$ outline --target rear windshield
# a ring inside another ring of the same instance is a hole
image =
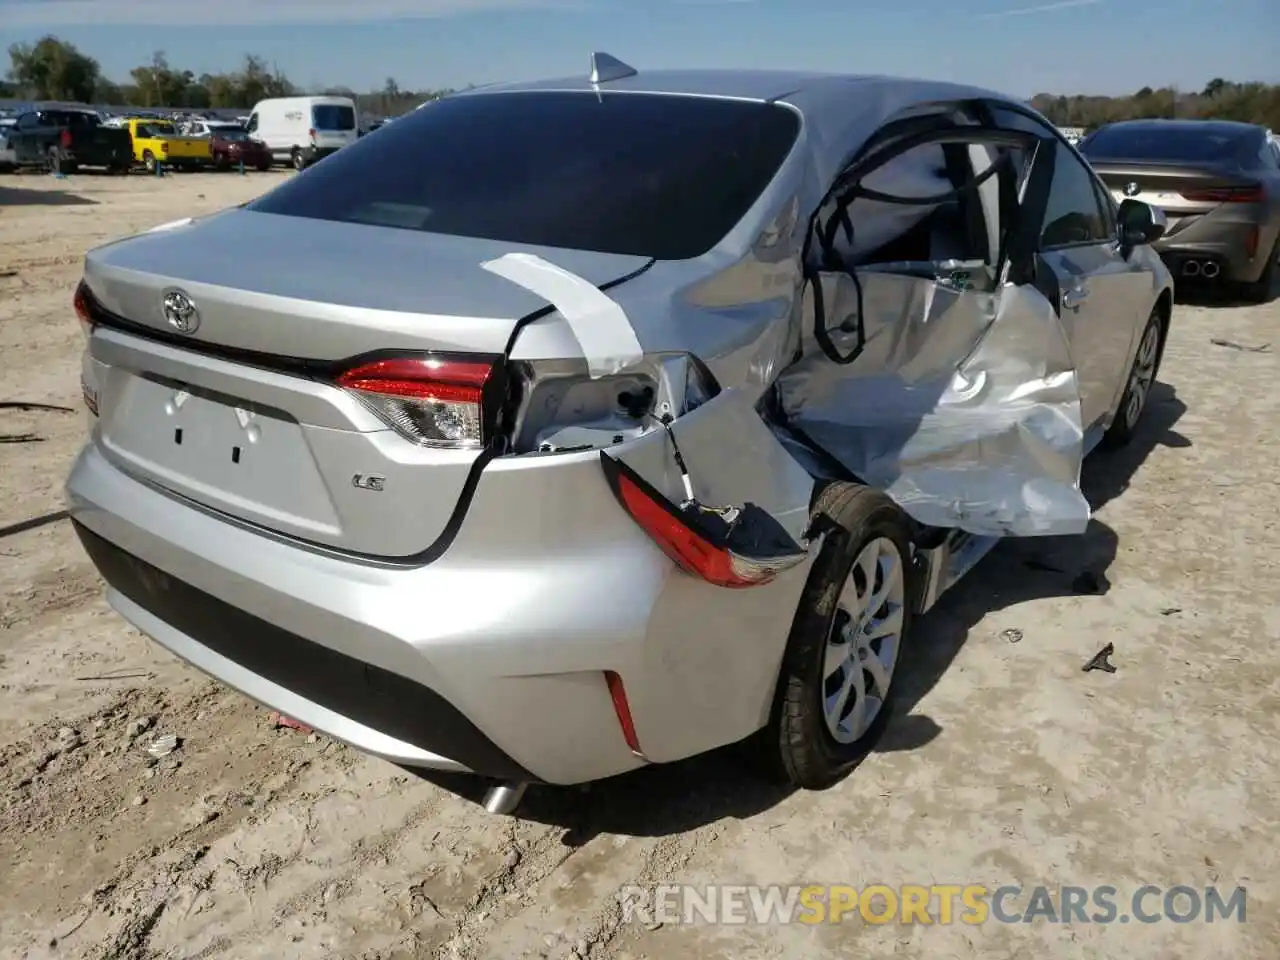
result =
[[[327,131],[347,131],[355,129],[356,123],[355,112],[352,107],[343,105],[314,105],[312,109],[312,121],[316,129]]]
[[[1145,161],[1198,162],[1216,162],[1238,159],[1250,138],[1248,131],[1210,127],[1111,126],[1102,128],[1085,141],[1081,148],[1083,154],[1090,157]]]
[[[799,118],[788,108],[752,102],[628,93],[538,92],[448,97],[385,126],[378,136],[360,140],[248,206],[253,210],[308,218],[363,223],[506,242],[673,259],[699,257],[722,239],[749,209],[778,170],[798,136]]]
[[[96,114],[79,111],[40,111],[39,116],[42,125],[75,128],[86,128],[99,126],[99,120]]]

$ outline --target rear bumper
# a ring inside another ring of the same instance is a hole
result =
[[[1276,240],[1276,231],[1266,229],[1251,217],[1226,219],[1216,216],[1202,219],[1185,230],[1157,241],[1154,247],[1169,268],[1176,281],[1199,279],[1188,275],[1186,267],[1189,261],[1198,264],[1212,262],[1219,270],[1213,282],[1254,282],[1262,275],[1269,255]]]
[[[91,443],[78,457],[66,487],[70,511],[90,555],[109,585],[108,600],[121,615],[170,651],[244,694],[359,749],[405,765],[565,784],[601,779],[651,762],[679,759],[740,739],[764,724],[771,706],[776,673],[808,565],[750,591],[722,590],[679,573],[613,501],[595,455],[493,461],[485,471],[458,535],[444,557],[425,567],[376,566],[314,551],[215,516],[124,474]],[[622,676],[644,756],[635,756],[625,742],[604,677],[605,669]]]

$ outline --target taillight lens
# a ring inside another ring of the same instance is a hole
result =
[[[732,588],[743,588],[769,583],[776,575],[779,567],[746,558],[730,550],[726,545],[718,543],[710,532],[699,529],[695,515],[681,511],[627,466],[602,451],[601,460],[607,479],[620,504],[666,555],[683,570],[717,586]]]
[[[316,139],[316,129],[310,129],[309,134],[310,138],[313,144]]]
[[[1182,196],[1187,200],[1193,202],[1236,203],[1252,203],[1264,201],[1264,192],[1261,185],[1255,184],[1246,186],[1215,188],[1196,191],[1183,191]]]
[[[90,336],[96,324],[91,314],[88,297],[88,289],[83,280],[77,286],[73,299],[73,305],[83,331],[86,337]]]
[[[485,441],[485,393],[495,370],[495,358],[400,357],[362,363],[341,374],[336,381],[339,386],[355,394],[402,437],[422,446],[457,449],[480,448]]]
[[[60,141],[60,145],[64,148],[71,148],[73,141],[71,131],[65,129],[61,131],[59,139]]]

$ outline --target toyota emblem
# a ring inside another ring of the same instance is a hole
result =
[[[1139,194],[1141,189],[1137,183],[1131,182],[1124,187],[1123,193],[1127,197],[1133,197]]]
[[[166,322],[176,331],[183,334],[191,334],[198,328],[200,321],[200,316],[195,304],[187,294],[180,290],[169,290],[163,295],[162,309]]]

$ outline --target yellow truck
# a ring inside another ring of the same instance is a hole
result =
[[[149,172],[154,172],[158,162],[166,169],[198,169],[211,166],[213,162],[210,139],[182,136],[171,121],[159,119],[140,117],[127,119],[126,124],[132,139],[134,162],[144,165]]]

